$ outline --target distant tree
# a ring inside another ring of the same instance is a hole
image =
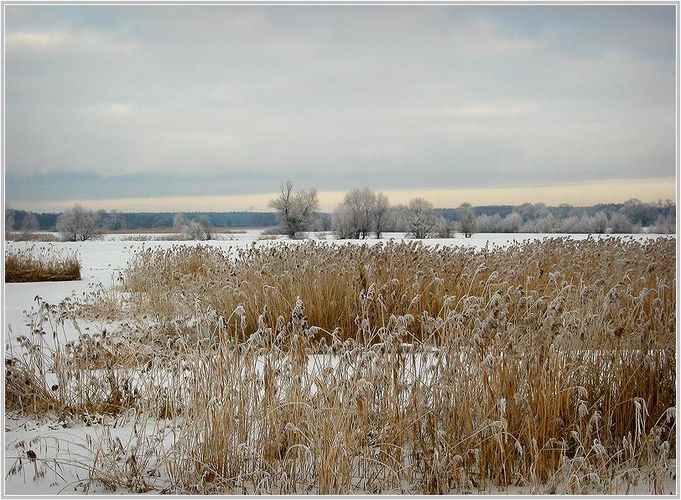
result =
[[[5,230],[5,234],[8,235],[14,230],[15,220],[15,210],[8,208],[5,211],[5,224],[4,228]]]
[[[525,233],[553,233],[558,231],[559,225],[558,219],[551,213],[549,211],[537,219],[524,222],[518,231]]]
[[[477,223],[478,231],[484,233],[495,233],[501,231],[501,227],[502,221],[501,217],[498,213],[492,214],[494,215],[483,214],[477,217]]]
[[[658,213],[658,208],[651,204],[644,203],[637,199],[633,198],[626,201],[620,210],[622,214],[626,215],[626,216],[632,224],[639,224],[645,226],[653,224]]]
[[[175,229],[179,230],[188,223],[188,220],[183,212],[179,212],[174,215],[173,220],[173,226]]]
[[[431,234],[438,223],[438,218],[436,215],[432,204],[423,198],[416,198],[411,200],[404,214],[409,233],[415,238],[420,239],[426,238]]]
[[[292,181],[286,181],[281,187],[281,194],[276,198],[270,201],[269,206],[273,208],[277,211],[282,231],[291,238],[295,238],[297,234],[308,229],[315,218],[317,214],[319,207],[318,195],[316,190],[312,188],[294,194]]]
[[[97,219],[93,211],[85,209],[79,205],[75,205],[73,208],[66,210],[60,214],[57,220],[57,227],[65,241],[84,241],[94,239],[100,235],[101,229],[98,224]]]
[[[535,205],[531,203],[525,203],[515,207],[514,211],[518,213],[523,217],[524,221],[528,221],[536,219],[542,214],[540,212],[543,205],[539,204]]]
[[[660,214],[656,219],[655,224],[652,228],[652,232],[660,234],[672,234],[676,232],[676,223],[675,218],[673,214],[668,215],[664,215]]]
[[[456,226],[454,222],[443,217],[440,217],[437,225],[435,228],[435,232],[438,238],[449,238],[453,237],[456,232]]]
[[[457,210],[461,232],[463,232],[466,238],[470,238],[477,228],[476,223],[476,216],[474,212],[470,203],[462,203]]]
[[[592,231],[590,232],[601,234],[605,233],[607,229],[608,224],[608,220],[607,216],[604,211],[599,211],[595,216],[591,218],[592,222]]]
[[[376,194],[369,188],[353,189],[346,194],[334,213],[334,227],[337,237],[344,239],[346,238],[363,239],[369,236],[372,226],[372,217],[376,199]]]
[[[122,229],[123,225],[123,217],[119,211],[114,209],[109,212],[103,209],[95,211],[95,216],[100,227],[107,230],[113,231],[117,230]]]
[[[106,220],[108,216],[107,211],[103,209],[100,209],[94,212],[97,223],[101,228],[105,228],[106,226]]]
[[[196,222],[198,223],[202,230],[203,234],[205,240],[211,240],[213,237],[213,227],[211,221],[207,215],[203,214],[198,217]]]
[[[372,210],[374,229],[377,239],[380,239],[388,224],[390,215],[390,204],[387,197],[381,193],[377,193],[375,198],[373,212]]]
[[[670,199],[664,199],[666,200],[659,199],[655,204],[659,211],[662,216],[666,217],[672,215],[675,211],[675,206],[674,202]]]
[[[555,209],[557,213],[558,214],[556,214],[559,219],[564,219],[572,215],[574,215],[573,213],[574,209],[571,204],[567,204],[563,203],[565,204],[561,204]]]
[[[207,216],[203,215],[195,220],[190,220],[183,212],[179,212],[174,216],[173,223],[174,228],[183,235],[186,239],[193,240],[208,240],[212,238],[212,226]]]
[[[106,224],[107,229],[112,230],[118,230],[122,229],[125,225],[125,219],[123,215],[119,211],[114,209],[109,212],[107,217]]]
[[[26,240],[30,239],[30,235],[37,230],[39,226],[38,222],[38,218],[34,212],[27,212],[24,216],[21,225],[21,231],[22,233],[20,237],[21,240]]]
[[[332,217],[332,223],[331,227],[337,239],[351,239],[356,238],[358,234],[352,211],[348,205],[342,202],[336,207]]]
[[[630,233],[634,232],[634,228],[632,223],[627,216],[622,213],[614,213],[610,220],[610,227],[612,233]]]
[[[522,216],[516,212],[512,212],[505,217],[502,221],[502,231],[508,233],[514,233],[518,232],[524,221]]]
[[[368,237],[373,230],[379,239],[388,224],[390,212],[390,205],[386,196],[381,193],[377,193],[368,188],[354,189],[347,193],[337,207],[333,215],[332,226],[337,237],[343,239],[363,239]]]

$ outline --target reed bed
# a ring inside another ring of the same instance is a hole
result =
[[[5,241],[23,241],[46,242],[57,242],[62,240],[59,235],[54,233],[42,232],[5,232]]]
[[[107,415],[133,422],[138,437],[127,447],[106,436],[91,451],[97,458],[85,483],[140,492],[241,494],[464,493],[517,490],[539,493],[627,493],[644,485],[647,493],[666,493],[676,449],[675,352],[675,243],[672,238],[643,242],[608,237],[601,240],[554,239],[480,251],[448,247],[430,249],[414,243],[367,246],[283,245],[224,252],[205,246],[141,250],[126,269],[120,287],[98,290],[84,300],[70,300],[56,306],[42,303],[32,319],[32,331],[6,368],[6,406],[26,413],[51,411],[58,416]],[[58,341],[65,324],[77,326],[86,319],[90,329],[71,342]]]
[[[66,254],[56,251],[51,247],[41,249],[30,248],[5,254],[5,283],[22,282],[55,281],[81,280],[81,264],[76,254]]]

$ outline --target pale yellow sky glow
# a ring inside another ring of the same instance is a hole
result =
[[[411,198],[424,197],[439,208],[455,208],[465,201],[475,205],[518,205],[526,202],[541,203],[551,206],[567,203],[576,206],[587,206],[599,203],[620,203],[632,198],[648,202],[660,199],[676,199],[676,182],[674,178],[656,178],[652,179],[616,179],[604,181],[574,184],[509,187],[475,188],[451,188],[404,190],[382,190],[393,204],[407,204]],[[195,196],[64,200],[60,201],[15,203],[12,208],[50,212],[58,212],[77,203],[89,209],[118,210],[122,212],[155,212],[262,211],[269,211],[268,203],[277,193],[223,196]],[[320,209],[325,212],[332,212],[344,195],[345,191],[319,191]]]

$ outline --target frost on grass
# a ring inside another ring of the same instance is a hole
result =
[[[88,429],[77,454],[39,453],[34,444],[15,445],[6,482],[21,474],[88,492],[112,491],[194,493],[415,493],[526,492],[570,494],[599,493],[670,493],[675,459],[675,333],[674,240],[660,239],[643,242],[611,238],[600,240],[551,239],[501,249],[427,248],[414,243],[365,246],[283,245],[226,252],[203,246],[143,250],[134,257],[115,288],[94,290],[82,299],[52,305],[41,302],[30,320],[31,333],[6,358],[6,407],[15,414]],[[75,340],[67,340],[63,333],[68,323],[81,331]]]

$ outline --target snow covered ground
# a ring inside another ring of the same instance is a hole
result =
[[[82,277],[81,281],[25,283],[8,283],[3,286],[3,323],[6,349],[15,347],[16,336],[28,334],[26,315],[35,305],[37,295],[49,303],[57,303],[72,295],[80,296],[100,284],[109,286],[115,283],[120,272],[134,253],[143,248],[155,247],[166,248],[178,245],[207,245],[225,248],[231,247],[246,248],[252,245],[262,246],[280,243],[301,244],[303,240],[291,241],[281,237],[265,237],[260,230],[249,230],[242,233],[222,234],[219,239],[205,242],[158,241],[126,241],[127,235],[107,235],[102,240],[73,243],[6,242],[6,253],[32,247],[41,248],[49,247],[60,252],[77,254],[82,264]],[[6,414],[3,445],[4,493],[12,495],[72,494],[85,493],[80,482],[88,474],[76,465],[64,467],[55,459],[64,458],[75,464],[86,459],[84,449],[86,441],[100,439],[104,427],[101,422],[94,422],[89,425],[71,422],[32,421],[20,416]],[[474,234],[472,238],[465,238],[461,235],[448,239],[433,239],[421,240],[424,246],[451,245],[479,248],[508,245],[536,239],[568,236],[553,234]],[[388,233],[383,240],[334,240],[329,233],[312,233],[309,238],[329,244],[366,244],[373,245],[392,240],[402,240],[406,237],[400,233]],[[15,474],[7,474],[16,463],[20,449],[33,451],[44,460],[40,469],[35,463],[24,460],[22,470]],[[130,439],[131,425],[116,427],[117,436],[123,441]],[[625,237],[640,240],[659,237],[659,235],[639,234]],[[675,483],[670,479],[664,488],[671,493],[675,492]],[[647,487],[642,482],[640,487],[629,493],[647,493]],[[583,239],[588,235],[568,235],[572,238]],[[90,490],[86,493],[109,493]],[[155,234],[148,237],[157,238],[163,235]],[[531,493],[520,490],[512,493]]]

